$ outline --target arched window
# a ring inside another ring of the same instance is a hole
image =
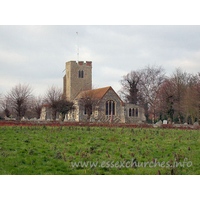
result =
[[[131,112],[131,107],[129,110],[129,115],[130,117],[132,113]]]
[[[108,115],[108,100],[106,103],[106,115]]]
[[[138,117],[138,108],[136,108],[136,117]]]
[[[133,117],[135,113],[134,112],[134,107],[132,110],[132,115]]]
[[[138,109],[135,110],[134,108],[130,108],[129,111],[129,117],[131,117],[132,115],[132,117],[136,115],[137,117],[138,115]]]
[[[114,116],[115,114],[115,102],[113,100],[109,100],[107,101],[106,102],[106,109],[105,114],[107,115],[111,115],[111,112]]]
[[[84,71],[83,70],[79,70],[79,78],[84,78]]]

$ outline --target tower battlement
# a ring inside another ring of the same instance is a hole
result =
[[[78,61],[77,64],[81,66],[84,65],[88,66],[92,66],[92,61],[85,61],[87,62],[82,61]]]

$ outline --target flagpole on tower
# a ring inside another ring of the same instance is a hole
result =
[[[79,60],[79,50],[78,37],[78,32],[76,32],[77,36],[77,63]]]

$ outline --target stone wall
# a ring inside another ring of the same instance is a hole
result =
[[[40,120],[52,120],[52,109],[48,106],[43,106],[42,109],[40,117]],[[60,116],[60,114],[58,113],[56,113],[56,120],[58,120]]]
[[[93,112],[90,119],[91,121],[106,122],[110,122],[111,118],[111,115],[106,115],[106,101],[111,100],[115,102],[115,115],[113,115],[113,123],[123,123],[124,121],[124,116],[122,103],[118,97],[113,90],[109,90],[102,99],[97,102],[99,103],[95,103],[94,107]],[[87,119],[87,115],[84,114],[84,108],[80,106],[79,109],[79,110],[80,121],[86,121]]]
[[[66,62],[66,74],[63,80],[64,85],[63,86],[63,90],[65,90],[63,93],[65,94],[68,99],[68,100],[72,101],[77,96],[80,91],[85,90],[91,90],[92,88],[92,62],[90,61],[82,62],[84,61],[79,61],[78,63],[75,61],[68,61],[70,62]],[[79,71],[83,71],[83,78],[80,78],[79,75]]]
[[[110,115],[106,115],[106,101],[111,100],[113,100],[115,103],[115,112],[116,112],[114,116],[113,114],[113,122],[120,123],[124,122],[123,121],[124,116],[122,110],[122,103],[116,94],[113,90],[109,90],[102,99],[99,105],[99,109],[98,109],[100,120],[101,118],[101,121],[109,122],[111,117]]]
[[[125,104],[124,108],[125,118],[125,123],[129,123],[132,124],[137,123],[141,123],[145,121],[146,121],[146,119],[144,113],[144,108],[141,107],[137,105],[133,104]],[[132,109],[130,110],[134,109],[134,116],[129,116],[129,109]],[[136,108],[138,111],[138,116],[136,116]]]
[[[67,92],[67,88],[65,87],[67,87],[66,76],[66,74],[63,78],[63,94],[66,98],[67,94],[65,93]]]
[[[142,107],[132,104],[126,104],[122,105],[122,103],[116,95],[112,90],[111,90],[106,93],[106,94],[101,101],[100,101],[94,105],[93,113],[92,114],[89,120],[89,121],[98,122],[109,123],[111,119],[111,115],[106,115],[106,101],[111,100],[115,101],[115,105],[116,107],[115,109],[116,113],[113,117],[113,123],[118,123],[137,124],[146,121],[145,115],[144,114],[144,110]],[[66,119],[66,120],[71,121],[88,121],[87,116],[85,113],[84,107],[78,103],[78,99],[74,101],[76,109],[76,110],[72,112],[69,113]],[[138,109],[138,116],[129,116],[129,109],[131,108]]]

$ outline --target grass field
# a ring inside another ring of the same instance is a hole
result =
[[[34,126],[28,127],[15,126],[11,127],[4,126],[0,128],[0,174],[27,175],[54,175],[64,175],[75,174],[79,175],[92,174],[96,175],[101,174],[122,174],[138,174],[150,174],[155,175],[159,170],[162,175],[166,175],[173,174],[178,175],[185,174],[200,174],[200,130],[157,129],[132,128],[100,127],[49,127],[45,126],[41,127]],[[179,163],[183,164],[183,160],[187,162],[183,166],[176,167],[175,164]],[[90,163],[94,162],[97,166],[91,167]],[[80,166],[85,162],[89,166]]]

